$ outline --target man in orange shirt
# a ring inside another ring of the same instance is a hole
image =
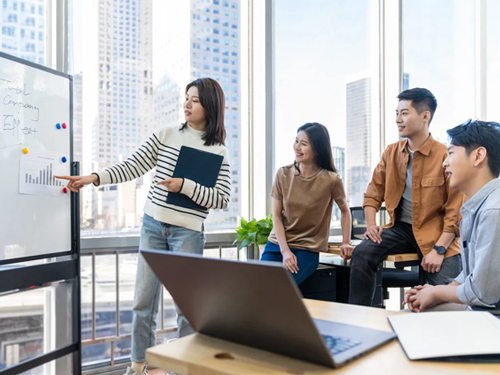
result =
[[[375,279],[377,268],[388,255],[400,253],[416,252],[422,258],[421,265],[425,272],[428,283],[434,285],[451,283],[461,270],[459,236],[460,208],[464,200],[463,194],[449,187],[449,182],[442,165],[447,155],[446,145],[434,140],[429,131],[429,126],[437,106],[436,98],[429,90],[422,88],[416,88],[403,91],[398,96],[399,102],[396,112],[396,122],[400,138],[406,139],[390,145],[385,150],[365,194],[363,206],[365,212],[367,227],[363,241],[354,249],[351,266],[349,303],[363,305],[371,305],[375,289]],[[376,224],[376,214],[384,201],[391,222],[383,228]]]

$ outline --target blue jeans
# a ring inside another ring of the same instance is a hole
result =
[[[349,303],[354,304],[370,306],[375,292],[376,274],[377,269],[384,259],[389,255],[401,253],[417,253],[421,259],[422,254],[418,245],[415,239],[411,225],[398,220],[393,227],[383,229],[381,237],[383,241],[379,244],[369,240],[364,240],[354,248],[350,265],[350,280]],[[439,285],[451,283],[461,271],[461,258],[459,254],[444,259],[439,272],[435,273],[429,273],[425,272],[425,276],[428,283],[432,285]]]
[[[141,254],[139,254],[138,259],[133,311],[132,336],[132,351],[131,358],[133,362],[144,362],[146,349],[156,344],[156,318],[158,313],[161,284]],[[139,250],[159,250],[202,255],[205,241],[204,233],[173,225],[160,222],[144,213]],[[179,338],[190,334],[194,331],[176,305]]]
[[[291,275],[298,286],[317,269],[319,264],[319,254],[320,253],[308,250],[291,248],[292,253],[297,257],[297,263],[299,270],[296,274],[292,273]],[[268,241],[262,255],[261,260],[270,261],[283,262],[283,258],[279,246],[269,241]]]

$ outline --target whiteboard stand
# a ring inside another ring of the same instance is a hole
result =
[[[46,288],[46,331],[47,345],[42,354],[1,370],[0,375],[16,375],[41,366],[48,370],[45,375],[73,374],[81,375],[80,268],[80,223],[79,196],[73,193],[63,194],[62,185],[52,177],[57,174],[79,174],[79,163],[73,161],[73,110],[73,80],[71,76],[0,52],[0,122],[0,159],[0,165],[2,169],[2,192],[0,196],[0,287],[0,293],[14,294],[31,289]],[[26,192],[26,187],[37,191]],[[39,186],[28,186],[29,182]]]

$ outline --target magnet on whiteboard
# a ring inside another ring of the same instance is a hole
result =
[[[62,189],[63,193],[66,193],[64,194],[68,193],[68,191],[67,187],[65,187]]]
[[[28,154],[29,153],[29,149],[26,147],[24,147],[22,151],[23,151],[24,154]]]
[[[62,123],[62,128],[65,129],[66,129],[67,125],[66,127],[66,123]]]
[[[64,164],[65,162],[66,164],[67,158],[63,156],[61,159],[61,160]]]
[[[57,129],[61,129],[61,124],[59,123],[57,123],[56,126]]]

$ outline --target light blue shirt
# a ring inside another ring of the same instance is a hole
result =
[[[462,220],[460,226],[463,270],[455,280],[460,283],[456,291],[458,297],[463,304],[487,307],[493,307],[500,304],[500,179],[495,179],[486,184],[461,207]]]

